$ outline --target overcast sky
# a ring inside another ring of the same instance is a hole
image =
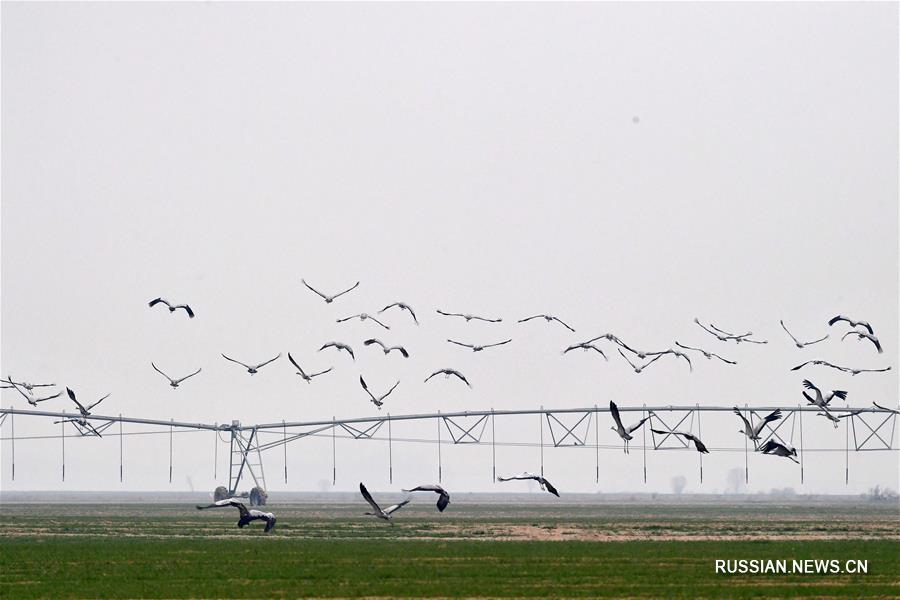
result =
[[[898,16],[896,3],[710,4],[21,4],[4,2],[2,14],[2,374],[72,387],[85,401],[113,393],[95,412],[175,420],[265,422],[378,414],[357,383],[361,374],[377,393],[400,381],[383,413],[607,405],[797,405],[804,376],[826,389],[846,389],[850,406],[898,405]],[[125,483],[118,482],[119,443],[117,438],[66,440],[67,479],[61,483],[59,439],[16,442],[16,480],[11,482],[10,421],[2,427],[0,482],[4,489],[210,489],[225,480],[226,445],[219,446],[218,480],[213,478],[213,433],[175,435],[174,481],[168,484],[168,435],[125,437]],[[714,452],[705,459],[701,487],[696,452],[648,452],[648,484],[641,479],[641,453],[602,450],[600,483],[595,485],[593,449],[548,449],[545,474],[563,491],[669,491],[672,475],[685,474],[688,491],[723,491],[729,470],[745,464],[742,452]],[[749,491],[791,486],[809,492],[857,493],[878,483],[898,488],[898,452],[850,454],[850,486],[844,485],[844,430],[809,414],[804,421],[804,445],[842,451],[806,454],[806,485],[790,460],[751,455]],[[388,483],[386,443],[337,440],[337,490],[352,490],[361,479],[377,490],[436,479],[436,446],[398,443],[393,446],[394,485]],[[637,376],[608,343],[609,360],[561,349],[609,330],[640,349],[664,349],[678,342],[706,347],[738,362],[736,367],[694,356],[694,371],[667,357]],[[287,486],[281,449],[263,454],[270,491],[331,489],[331,439],[289,445]],[[490,446],[443,448],[444,482],[454,490],[492,491]],[[744,447],[735,415],[704,416],[702,437],[710,447]],[[499,446],[496,465],[502,474],[540,469],[538,448]],[[839,312],[871,321],[886,351],[841,335],[847,324],[828,328],[827,320]],[[338,317],[377,310],[399,299],[414,306],[422,326],[400,313],[384,313],[389,333],[370,322],[334,323]],[[538,441],[538,418],[497,420],[497,442]],[[693,317],[769,340],[766,346],[720,343],[694,325]],[[792,373],[789,368],[813,357],[858,367],[893,367],[893,373],[852,376],[816,366]],[[332,293],[361,281],[357,290],[328,305],[301,286],[300,277]],[[17,417],[16,436],[58,434],[45,420]],[[361,345],[371,335],[408,347],[409,361]],[[436,315],[435,308],[504,318],[502,324],[468,323]],[[197,318],[146,307],[158,295],[193,306]],[[288,350],[309,370],[335,369],[306,386],[285,361]],[[253,377],[220,357],[221,352],[250,363],[285,354]],[[453,381],[423,378],[440,367],[456,367],[472,381],[472,390]],[[434,438],[433,424],[393,426],[395,437]],[[444,341],[495,342],[511,337],[513,343],[476,354]],[[151,360],[173,376],[204,370],[174,391],[150,366]],[[540,321],[515,322],[539,311],[557,314],[578,332]],[[792,345],[778,319],[802,338],[832,337],[802,351]],[[351,344],[358,358],[316,349],[331,339]],[[0,405],[29,408],[13,390],[3,390]],[[603,415],[600,444],[619,443]],[[49,410],[74,409],[62,398],[40,405]]]

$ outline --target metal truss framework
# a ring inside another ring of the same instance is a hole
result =
[[[112,416],[92,415],[74,418],[73,414],[30,410],[0,409],[0,427],[7,424],[11,434],[1,439],[11,441],[12,478],[15,479],[15,416],[55,418],[62,428],[60,436],[38,436],[41,440],[49,437],[62,439],[63,464],[62,475],[65,479],[65,423],[71,423],[77,437],[100,437],[117,422],[120,447],[120,481],[123,476],[122,442],[123,424],[167,427],[169,435],[169,479],[172,480],[173,431],[216,431],[218,452],[218,435],[228,433],[230,450],[228,492],[235,495],[241,482],[249,477],[258,488],[266,489],[262,452],[282,446],[285,453],[284,478],[287,483],[287,444],[311,436],[332,435],[333,478],[336,482],[335,440],[339,431],[354,440],[379,440],[388,442],[389,477],[393,476],[393,422],[436,421],[437,439],[402,439],[397,441],[438,443],[438,481],[442,478],[441,446],[446,443],[457,445],[490,443],[492,448],[492,476],[496,479],[496,418],[537,415],[540,421],[539,438],[541,470],[543,474],[544,433],[545,421],[552,447],[594,447],[596,451],[596,480],[600,475],[599,449],[614,449],[618,446],[601,446],[599,438],[601,415],[610,412],[608,408],[595,406],[587,408],[485,411],[377,416],[316,421],[270,423],[243,425],[237,420],[227,424],[196,423]],[[689,442],[671,433],[657,434],[652,429],[689,432],[701,436],[700,419],[702,413],[733,412],[733,407],[690,406],[618,407],[620,413],[636,412],[650,421],[642,427],[644,479],[646,483],[646,451],[693,450]],[[829,410],[845,422],[845,452],[849,455],[851,431],[854,451],[895,451],[894,440],[898,412],[880,408],[853,409],[836,407]],[[740,411],[752,422],[758,422],[764,414],[779,409],[786,416],[773,424],[765,424],[758,446],[773,438],[787,447],[794,447],[795,432],[799,432],[800,475],[803,482],[803,412],[819,412],[816,406],[772,407],[745,407]],[[745,437],[745,477],[749,479],[747,456],[750,451]],[[280,438],[261,441],[261,434],[280,434]],[[700,468],[700,482],[703,478],[703,455],[697,452]],[[490,421],[492,437],[488,443],[483,439]],[[387,437],[375,437],[387,425]],[[849,457],[845,465],[846,478],[849,482]],[[442,429],[449,434],[449,441],[442,441]],[[651,429],[651,444],[647,444],[647,429]],[[594,431],[594,444],[589,440],[592,426]]]

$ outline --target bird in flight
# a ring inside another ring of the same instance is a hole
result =
[[[780,409],[777,409],[756,422],[755,426],[751,423],[752,419],[752,412],[749,419],[745,417],[738,407],[734,407],[733,412],[740,417],[744,425],[744,429],[739,431],[748,437],[753,442],[755,450],[758,447],[758,443],[760,439],[760,435],[765,425],[783,418]]]
[[[31,390],[21,388],[18,384],[13,383],[10,387],[15,388],[26,400],[29,404],[36,407],[39,403],[59,397],[61,392],[42,398],[36,398]]]
[[[162,371],[151,361],[151,367],[170,381],[170,386],[174,389],[178,387],[180,383],[189,378],[201,372],[202,369],[199,368],[194,372],[178,379],[173,379],[166,374]]]
[[[380,410],[382,405],[385,398],[390,395],[399,384],[400,382],[398,381],[384,394],[378,397],[372,394],[362,376],[360,376],[360,383],[362,387],[367,393],[372,401],[378,408]]]
[[[854,376],[864,372],[885,372],[891,370],[891,366],[878,369],[855,369],[836,365],[826,361],[820,360],[811,360],[805,362],[790,369],[792,371],[796,371],[810,364],[825,366],[838,370],[849,373]]]
[[[823,337],[815,340],[804,342],[800,342],[788,329],[784,324],[783,320],[780,320],[780,324],[785,331],[791,338],[794,342],[797,348],[801,349],[807,346],[815,344],[825,340],[829,338],[827,334]]]
[[[584,342],[578,344],[572,345],[566,348],[562,353],[565,354],[573,350],[580,349],[584,352],[591,350],[598,352],[608,362],[608,358],[603,350],[589,342]]]
[[[555,321],[574,333],[575,331],[573,328],[557,317],[555,316],[543,314],[540,314],[518,320],[520,321],[517,322],[522,323],[535,319],[542,318],[549,323]]]
[[[471,387],[471,385],[468,381],[460,372],[453,369],[445,368],[434,372],[425,379],[424,382],[428,382],[432,378],[437,375],[442,374],[446,377],[444,378],[448,380],[451,375],[456,377],[462,381],[468,386]]]
[[[838,322],[843,321],[847,322],[851,327],[855,328],[861,326],[865,328],[869,333],[874,335],[874,330],[871,325],[867,322],[863,321],[856,321],[848,317],[841,315],[839,315],[834,317],[828,321],[828,325],[831,326]]]
[[[628,446],[629,442],[634,437],[630,434],[640,428],[644,423],[650,419],[649,415],[640,419],[638,422],[628,427],[625,427],[622,422],[618,408],[615,402],[610,401],[610,412],[615,422],[615,426],[611,428],[624,440],[624,452],[627,453],[629,452]]]
[[[409,489],[403,489],[402,492],[410,493],[419,491],[428,492],[433,492],[439,494],[436,506],[440,512],[443,512],[450,502],[450,498],[449,494],[445,489],[438,485],[422,485]]]
[[[346,351],[351,357],[355,362],[355,356],[353,351],[351,347],[345,344],[338,342],[332,341],[323,345],[318,351],[321,351],[327,348],[332,347],[340,351]]]
[[[699,319],[695,318],[694,322],[707,332],[714,336],[721,341],[725,342],[730,341],[734,341],[737,343],[745,342],[757,344],[767,344],[767,340],[753,340],[749,337],[753,335],[753,331],[742,334],[731,333],[721,329],[710,323],[711,329],[700,323]]]
[[[333,369],[331,368],[315,373],[307,374],[299,365],[293,358],[288,351],[288,356],[289,362],[298,370],[297,374],[301,376],[302,379],[308,383],[310,383],[313,378],[324,374],[331,371]]]
[[[333,295],[327,295],[315,289],[311,286],[303,279],[300,281],[310,290],[319,296],[324,299],[325,302],[330,304],[337,298],[355,289],[361,282],[358,281],[351,287],[343,291]]]
[[[178,309],[182,309],[188,314],[189,318],[194,318],[195,315],[189,305],[185,304],[180,304],[174,305],[168,301],[160,297],[157,298],[149,302],[149,306],[152,307],[156,305],[161,303],[166,305],[170,313],[174,313]]]
[[[682,358],[686,360],[689,366],[690,371],[692,372],[692,364],[690,358],[686,354],[671,348],[663,351],[650,352],[646,354],[653,356],[662,356],[667,354],[671,354],[677,358]]]
[[[388,346],[378,339],[374,338],[371,338],[364,341],[364,346],[369,346],[375,344],[379,345],[382,349],[384,354],[386,355],[395,350],[400,352],[401,355],[405,358],[409,357],[408,351],[404,347],[400,346]]]
[[[538,482],[541,488],[541,490],[546,491],[558,497],[560,496],[556,488],[545,478],[543,476],[527,472],[526,472],[521,475],[508,477],[497,476],[497,482],[504,482],[514,480],[533,480]]]
[[[408,499],[383,509],[376,503],[362,482],[360,482],[359,487],[361,493],[364,498],[369,504],[375,512],[366,512],[365,515],[375,516],[392,524],[392,514],[410,502]]]
[[[416,325],[419,325],[416,315],[412,308],[408,305],[402,302],[395,302],[386,306],[377,313],[380,314],[394,307],[398,307],[402,310],[408,311],[412,317]]]
[[[688,432],[659,430],[650,428],[652,432],[661,435],[669,435],[669,434],[682,437],[694,443],[695,449],[701,453],[709,453],[708,449],[698,437]]]
[[[352,319],[358,319],[362,321],[370,320],[376,323],[385,329],[389,331],[390,327],[373,317],[365,313],[358,313],[360,314],[353,315],[346,317],[337,319],[336,323],[340,323],[348,321]]]
[[[112,394],[108,394],[101,398],[97,401],[91,404],[86,407],[80,403],[77,399],[75,393],[71,389],[67,387],[66,390],[69,397],[76,405],[82,417],[90,416],[90,410],[97,406],[104,400]]]
[[[797,450],[792,447],[789,448],[779,443],[774,440],[770,439],[757,450],[764,454],[786,457],[798,464],[800,463],[793,457],[797,457]]]
[[[734,365],[737,362],[726,359],[719,355],[715,353],[704,350],[700,348],[696,348],[680,344],[677,340],[675,344],[680,347],[684,349],[697,351],[701,353],[705,358],[710,359],[714,357],[725,363]]]
[[[815,393],[815,398],[811,397],[806,391],[801,392],[809,403],[817,406],[820,408],[827,408],[828,404],[836,397],[846,401],[848,392],[841,390],[832,390],[827,396],[823,395],[822,391],[809,380],[804,379],[802,384],[805,389],[810,390]]]
[[[460,342],[449,339],[447,341],[454,344],[472,349],[473,352],[479,352],[487,348],[504,345],[512,341],[511,339],[496,343],[481,345],[474,345]]]
[[[22,388],[31,393],[35,388],[44,387],[52,387],[57,385],[53,383],[47,384],[35,384],[27,382],[15,382],[10,375],[5,379],[0,379],[0,381],[9,385],[1,385],[0,388],[7,389],[14,387]]]
[[[494,319],[486,318],[469,314],[457,313],[452,313],[446,312],[440,309],[435,310],[439,314],[446,316],[459,317],[464,318],[467,323],[472,320],[476,320],[493,323],[497,323],[502,322],[501,318]]]
[[[659,354],[655,355],[655,356],[643,365],[637,365],[630,360],[622,351],[621,349],[616,349],[619,353],[633,369],[635,373],[639,374],[646,368],[660,358],[663,355]]]
[[[858,340],[869,340],[874,345],[876,349],[879,354],[883,352],[883,350],[879,340],[875,335],[864,331],[855,330],[851,330],[844,334],[842,341],[848,336],[852,335],[856,335]]]
[[[197,505],[196,509],[201,510],[212,508],[229,507],[236,507],[239,511],[239,519],[237,523],[238,528],[242,528],[254,520],[262,520],[266,522],[264,532],[269,532],[275,527],[276,521],[276,516],[272,513],[264,512],[254,509],[249,509],[241,502],[233,498],[227,498],[208,505]]]
[[[257,373],[260,368],[280,358],[281,354],[280,352],[276,357],[255,365],[248,365],[240,361],[231,358],[223,354],[221,355],[227,360],[233,362],[242,366],[246,368],[248,373],[252,375]]]

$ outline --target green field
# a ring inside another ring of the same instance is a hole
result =
[[[189,507],[169,505],[51,505],[6,507],[0,513],[0,597],[282,597],[287,596],[356,597],[361,596],[450,597],[897,597],[900,592],[900,537],[896,506],[881,510],[756,507],[731,508],[594,506],[510,507],[459,505],[440,516],[421,505],[398,517],[394,526],[362,516],[360,506],[275,506],[280,521],[274,534],[264,535],[258,523],[238,531],[231,509],[199,513]],[[715,559],[867,559],[868,574],[721,575],[713,572]]]

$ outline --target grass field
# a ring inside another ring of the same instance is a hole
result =
[[[900,523],[896,505],[882,508],[727,507],[533,506],[526,507],[455,505],[442,516],[422,502],[399,513],[394,526],[360,515],[363,506],[272,506],[280,521],[273,534],[263,534],[259,522],[238,531],[233,510],[203,512],[179,505],[4,505],[0,511],[0,598],[25,597],[355,597],[359,596],[452,597],[897,597],[900,592]],[[867,559],[868,574],[721,575],[714,572],[714,559]]]

